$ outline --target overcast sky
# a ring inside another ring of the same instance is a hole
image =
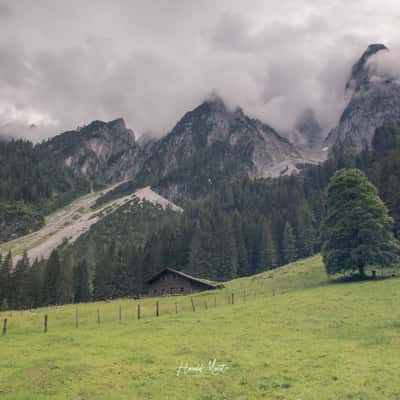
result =
[[[308,107],[314,108],[325,128],[335,124],[344,104],[344,88],[351,66],[370,43],[381,42],[392,48],[399,48],[400,4],[399,0],[278,0],[213,0],[139,0],[112,1],[88,0],[0,0],[0,132],[38,140],[98,119],[109,120],[122,116],[138,136],[146,131],[161,135],[167,133],[181,116],[216,91],[232,106],[240,105],[246,112],[282,130],[291,128],[297,115]]]

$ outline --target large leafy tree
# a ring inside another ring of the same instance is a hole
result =
[[[388,265],[398,260],[399,244],[394,238],[391,228],[393,221],[389,215],[386,207],[378,195],[377,189],[368,179],[363,172],[357,169],[339,170],[330,181],[327,190],[326,210],[322,226],[322,232],[323,244],[322,251],[325,267],[328,274],[334,274],[349,271],[358,271],[361,276],[365,277],[365,270],[368,265]]]

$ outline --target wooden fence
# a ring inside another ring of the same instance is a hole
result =
[[[248,303],[255,300],[261,296],[270,297],[285,293],[281,290],[268,288],[258,288],[251,290],[246,289],[242,290],[230,291],[224,290],[219,293],[214,292],[202,292],[190,297],[188,296],[180,297],[182,296],[165,297],[165,301],[163,304],[163,298],[155,298],[153,303],[151,298],[135,300],[131,300],[132,303],[128,306],[117,305],[118,300],[111,302],[116,304],[114,323],[131,320],[139,320],[155,317],[157,318],[166,315],[177,315],[187,312],[203,312],[217,307],[231,305],[246,304],[250,307]],[[85,322],[87,327],[91,320],[94,325],[100,325],[106,322],[105,317],[106,313],[102,312],[100,307],[96,308],[92,319],[87,312],[83,318],[80,313],[80,305],[82,310],[91,303],[83,303],[75,307],[75,311],[71,317],[71,324],[77,329]],[[51,317],[58,317],[54,310],[60,308],[65,312],[64,306],[55,306],[41,309],[37,313],[42,317],[41,328],[37,326],[39,332],[47,333],[51,331],[52,322]],[[12,322],[13,318],[13,312],[3,312],[7,317],[1,318],[2,322],[2,335],[4,336],[14,331]],[[17,313],[33,313],[37,310],[24,310]],[[111,317],[107,322],[113,322]],[[35,326],[41,322],[37,321]]]

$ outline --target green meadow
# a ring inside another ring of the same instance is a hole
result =
[[[313,257],[272,271],[226,283],[225,289],[197,294],[190,297],[177,297],[138,300],[128,299],[105,302],[46,308],[36,310],[1,313],[1,321],[8,318],[8,330],[6,336],[0,336],[0,399],[36,400],[47,399],[105,399],[172,399],[291,399],[295,400],[326,399],[400,399],[400,280],[396,278],[359,282],[340,282],[327,280],[320,257]],[[44,314],[48,314],[48,333],[43,332]],[[155,301],[159,301],[159,317],[155,316]],[[141,319],[136,317],[140,303]],[[100,317],[100,325],[97,319],[97,310]]]

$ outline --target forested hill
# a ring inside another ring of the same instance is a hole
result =
[[[48,300],[42,297],[41,287],[50,279],[59,283],[67,295],[60,299],[50,300],[57,303],[74,301],[75,282],[82,290],[80,275],[84,277],[86,299],[104,299],[139,294],[145,291],[148,277],[166,267],[180,269],[200,277],[216,280],[226,280],[240,276],[252,275],[313,254],[320,250],[320,224],[324,210],[325,189],[330,178],[337,169],[355,167],[362,169],[375,184],[395,221],[394,232],[399,238],[400,214],[400,194],[397,189],[400,184],[400,128],[395,126],[378,129],[372,142],[373,147],[355,155],[341,154],[319,165],[304,167],[301,174],[287,177],[251,180],[247,178],[228,179],[212,189],[203,200],[184,203],[184,213],[178,213],[145,203],[131,202],[104,218],[73,244],[66,244],[46,262],[39,262],[28,272],[25,260],[17,264],[16,271],[25,271],[18,275],[35,285],[34,293],[39,294],[31,304],[14,302],[12,307],[22,307],[45,304]],[[10,262],[5,259],[2,269],[6,271]]]
[[[43,216],[52,211],[63,206],[76,197],[90,191],[91,186],[88,180],[74,176],[71,170],[64,165],[50,150],[40,144],[35,145],[28,141],[20,140],[12,140],[10,141],[0,141],[0,242],[5,241],[37,229],[45,223]]]

